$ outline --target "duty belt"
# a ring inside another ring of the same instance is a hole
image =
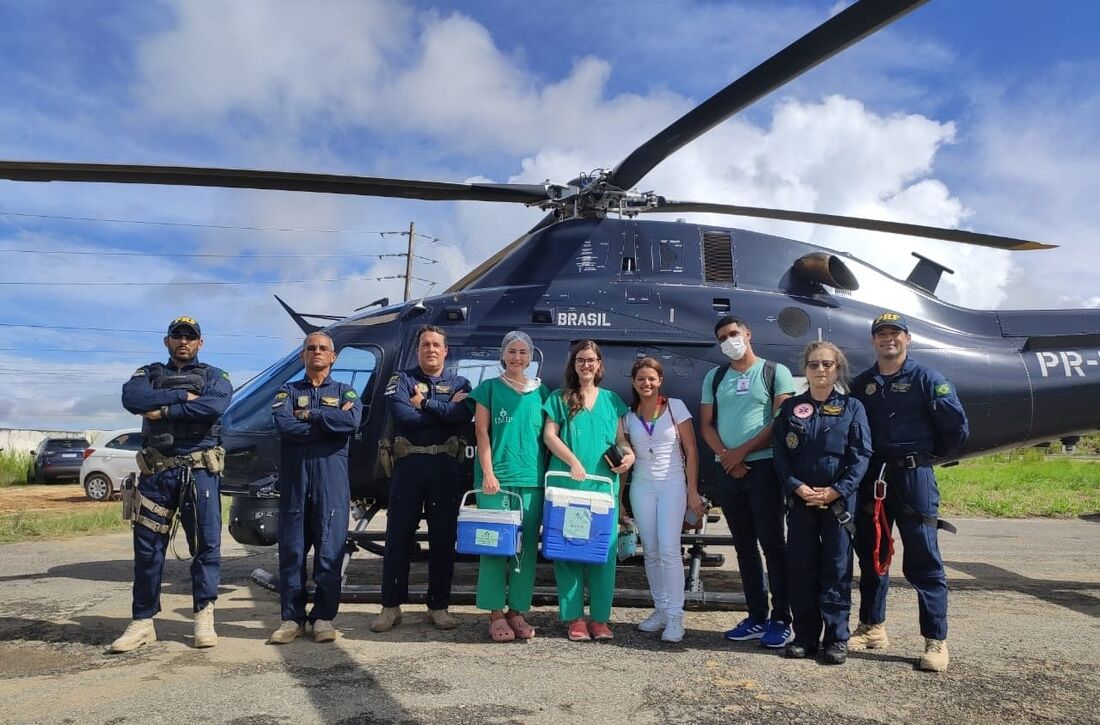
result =
[[[461,440],[456,436],[452,436],[443,443],[424,446],[414,445],[404,437],[398,436],[394,440],[394,456],[398,459],[415,454],[433,455],[444,454],[458,458],[463,448]]]
[[[880,461],[886,464],[888,468],[895,469],[913,469],[925,466],[930,466],[938,460],[935,456],[923,453],[914,453],[898,457],[875,457],[873,461]]]
[[[182,467],[207,469],[211,474],[220,474],[223,468],[225,450],[220,447],[215,447],[191,452],[174,456],[166,456],[154,448],[145,447],[136,455],[139,468],[144,475],[152,475],[169,469]]]

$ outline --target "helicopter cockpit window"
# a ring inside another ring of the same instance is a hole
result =
[[[284,384],[302,379],[304,375],[304,368],[300,356],[300,349],[296,349],[281,360],[250,380],[234,392],[232,402],[223,417],[223,424],[240,433],[271,432],[274,428],[271,416],[271,403],[278,389]],[[370,400],[365,395],[381,354],[375,347],[363,348],[349,346],[340,350],[332,371],[332,378],[351,384],[364,400]]]
[[[472,387],[476,387],[483,380],[499,376],[503,370],[500,363],[500,347],[450,346],[448,350],[445,366],[447,372],[459,374],[468,379]],[[527,376],[532,378],[537,377],[541,367],[542,357],[541,351],[536,348],[532,357],[532,361],[526,371]]]

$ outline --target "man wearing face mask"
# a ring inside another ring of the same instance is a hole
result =
[[[783,494],[772,463],[772,424],[777,409],[796,390],[788,367],[758,357],[753,353],[751,329],[743,319],[730,315],[720,319],[713,330],[729,365],[710,370],[703,381],[700,414],[702,436],[717,457],[714,474],[715,494],[732,534],[749,615],[724,636],[733,642],[759,639],[764,647],[782,648],[793,639],[787,584]],[[762,547],[767,566],[767,586],[760,556]],[[770,617],[768,610],[768,589],[772,598]]]

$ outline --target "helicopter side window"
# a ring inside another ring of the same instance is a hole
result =
[[[370,394],[370,387],[380,357],[376,348],[362,348],[349,346],[342,349],[338,354],[331,372],[331,377],[335,380],[349,384],[359,395],[364,408],[362,418],[365,422],[369,416]]]
[[[453,346],[448,348],[448,355],[446,359],[446,369],[448,373],[456,373],[468,379],[472,388],[477,387],[483,380],[499,376],[503,369],[500,363],[500,347],[473,347]],[[526,371],[527,376],[532,378],[537,377],[542,361],[542,352],[536,348],[531,362]]]

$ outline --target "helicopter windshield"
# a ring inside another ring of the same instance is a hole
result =
[[[270,404],[280,386],[304,378],[304,367],[300,355],[300,349],[297,349],[250,380],[234,393],[233,399],[222,419],[223,425],[236,433],[271,432],[273,428]],[[372,346],[346,346],[338,352],[336,361],[331,372],[331,378],[351,385],[360,395],[361,399],[367,399],[366,392],[380,358],[380,351]]]
[[[468,379],[472,389],[484,380],[499,376],[502,372],[500,361],[500,348],[487,346],[450,346],[444,367],[448,373],[456,373]],[[532,379],[538,376],[542,360],[542,352],[536,348],[530,364],[524,373]]]

